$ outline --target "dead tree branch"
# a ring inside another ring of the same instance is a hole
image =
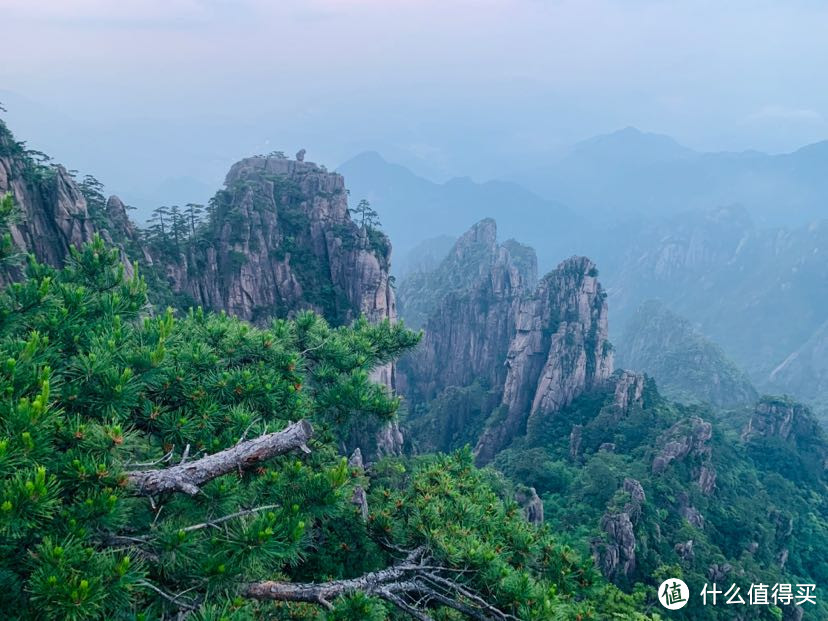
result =
[[[247,585],[243,593],[245,597],[253,599],[313,603],[332,609],[332,600],[358,591],[385,600],[418,621],[431,621],[432,617],[428,615],[428,607],[443,606],[451,608],[476,621],[514,621],[516,617],[503,612],[456,580],[461,573],[450,568],[435,565],[423,546],[408,553],[405,559],[385,569],[363,575],[357,578],[320,583],[296,583],[272,581],[259,582]]]
[[[306,445],[314,432],[311,425],[306,419],[292,424],[282,431],[266,434],[254,439],[248,440],[220,452],[193,461],[168,468],[128,472],[128,479],[141,495],[151,495],[166,492],[182,492],[193,495],[198,493],[201,485],[215,478],[234,471],[239,471],[296,449],[310,452]]]

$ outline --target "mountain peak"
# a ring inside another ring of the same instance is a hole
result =
[[[695,154],[693,150],[683,146],[671,137],[663,134],[645,132],[633,126],[628,126],[613,132],[599,135],[576,144],[573,150],[573,154],[581,156],[617,159],[624,161],[634,160],[639,162],[683,158]]]

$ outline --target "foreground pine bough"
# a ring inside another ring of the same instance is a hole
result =
[[[464,571],[438,565],[425,546],[421,546],[407,554],[403,560],[386,569],[371,572],[357,578],[320,583],[300,583],[269,581],[251,583],[244,588],[243,596],[250,599],[319,604],[330,610],[335,609],[330,601],[359,592],[385,600],[417,620],[426,621],[432,619],[424,611],[431,603],[445,606],[476,620],[513,620],[518,618],[501,611],[455,580]],[[167,492],[181,492],[191,495],[199,494],[202,484],[222,475],[258,466],[262,462],[298,449],[310,454],[307,444],[313,433],[312,424],[302,419],[283,430],[240,442],[234,447],[190,462],[167,468],[130,472],[127,477],[141,495],[152,495]],[[241,511],[218,519],[188,527],[187,531],[217,526],[223,522],[271,508],[267,506]],[[183,595],[171,595],[158,591],[164,597],[184,610],[196,610],[198,602],[188,600]],[[113,538],[114,543],[125,543],[124,539]],[[132,543],[142,543],[147,540],[135,539]]]

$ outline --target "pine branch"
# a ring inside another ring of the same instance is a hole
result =
[[[299,449],[305,452],[310,452],[306,445],[313,433],[312,425],[307,420],[301,420],[281,431],[268,434],[243,442],[225,450],[193,461],[168,468],[128,472],[128,479],[141,495],[151,495],[166,492],[182,492],[192,495],[198,494],[201,485],[215,478],[231,472],[245,469],[277,456]]]

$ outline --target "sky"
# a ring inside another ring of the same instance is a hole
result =
[[[304,146],[310,159],[334,167],[362,150],[375,150],[436,180],[464,174],[483,180],[553,157],[581,139],[629,126],[668,135],[697,150],[758,150],[782,153],[828,137],[828,5],[821,0],[693,0],[0,0],[3,52],[0,59],[0,100],[8,111],[3,116],[18,136],[73,168],[93,173],[133,204],[154,201],[164,193],[212,193],[231,163],[243,156],[280,150],[291,154]]]

